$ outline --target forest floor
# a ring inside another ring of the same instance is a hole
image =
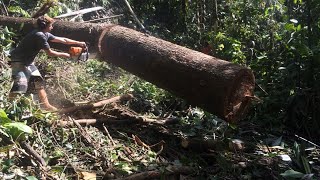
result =
[[[296,178],[315,179],[320,178],[320,162],[319,158],[320,148],[301,139],[291,133],[278,129],[269,129],[257,123],[244,120],[235,125],[231,125],[216,117],[197,108],[182,103],[178,100],[165,100],[170,103],[165,108],[152,100],[152,95],[147,97],[134,91],[131,75],[124,76],[122,70],[114,70],[106,65],[95,62],[91,62],[84,67],[80,64],[71,66],[55,65],[48,75],[48,90],[52,103],[60,108],[68,108],[76,105],[81,106],[128,93],[132,93],[133,97],[123,100],[118,100],[95,107],[89,106],[66,113],[51,113],[34,109],[32,115],[27,118],[28,124],[34,131],[33,135],[26,141],[38,156],[28,153],[19,143],[9,144],[4,144],[0,153],[1,159],[2,177],[10,178],[45,179],[179,179],[288,179]],[[156,93],[152,86],[140,82],[139,87],[159,96],[162,92]],[[103,83],[103,79],[109,83],[107,93]],[[49,71],[51,65],[45,65],[42,70]],[[84,73],[92,74],[92,77],[84,77]],[[95,82],[94,78],[100,77],[100,81]],[[123,91],[123,88],[133,89],[129,91]]]

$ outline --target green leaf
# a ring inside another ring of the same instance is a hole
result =
[[[9,12],[13,13],[17,13],[23,15],[25,17],[30,17],[29,13],[23,9],[19,6],[9,6],[8,9]]]
[[[35,177],[33,176],[27,176],[26,179],[29,180],[39,180]]]
[[[301,25],[300,24],[296,27],[296,31],[300,31],[301,29]]]
[[[3,109],[0,109],[0,124],[3,125],[3,124],[12,122],[7,116],[7,115]]]
[[[304,175],[303,173],[296,171],[292,170],[289,170],[285,171],[286,172],[279,174],[283,177],[290,178],[294,178],[299,179],[303,177]]]
[[[286,24],[285,25],[285,29],[288,31],[295,31],[296,29],[293,23],[288,23]]]
[[[308,160],[305,156],[301,156],[301,160],[304,167],[304,169],[307,174],[311,174],[311,170],[310,165]]]
[[[9,128],[14,128],[18,129],[18,130],[28,134],[32,134],[33,132],[32,128],[31,128],[27,125],[23,123],[19,122],[15,122],[11,123],[8,123],[4,124],[4,127]]]

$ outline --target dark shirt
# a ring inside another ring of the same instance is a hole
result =
[[[12,51],[11,52],[11,59],[13,59],[13,61],[20,61],[26,65],[30,65],[34,60],[37,55],[41,49],[49,49],[50,47],[48,41],[55,39],[56,37],[50,33],[49,32],[45,33],[36,29],[25,36],[16,48]]]

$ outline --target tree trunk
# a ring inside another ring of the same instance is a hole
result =
[[[203,108],[230,122],[239,120],[247,108],[248,97],[253,96],[253,92],[255,81],[253,73],[250,69],[183,47],[118,25],[103,25],[88,23],[75,23],[58,21],[54,25],[54,29],[53,34],[84,41],[90,42],[91,49],[99,49],[100,54],[105,61],[110,62],[142,78],[183,98],[192,104]],[[30,29],[31,19],[21,18],[0,17],[0,25],[18,28],[22,22],[26,22],[24,29]]]

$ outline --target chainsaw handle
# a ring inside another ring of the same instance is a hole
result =
[[[78,63],[79,62],[81,61],[81,57],[84,52],[85,54],[85,60],[83,61],[87,61],[89,57],[89,54],[87,45],[85,43],[85,47],[82,47],[81,53],[79,55],[77,59]]]

